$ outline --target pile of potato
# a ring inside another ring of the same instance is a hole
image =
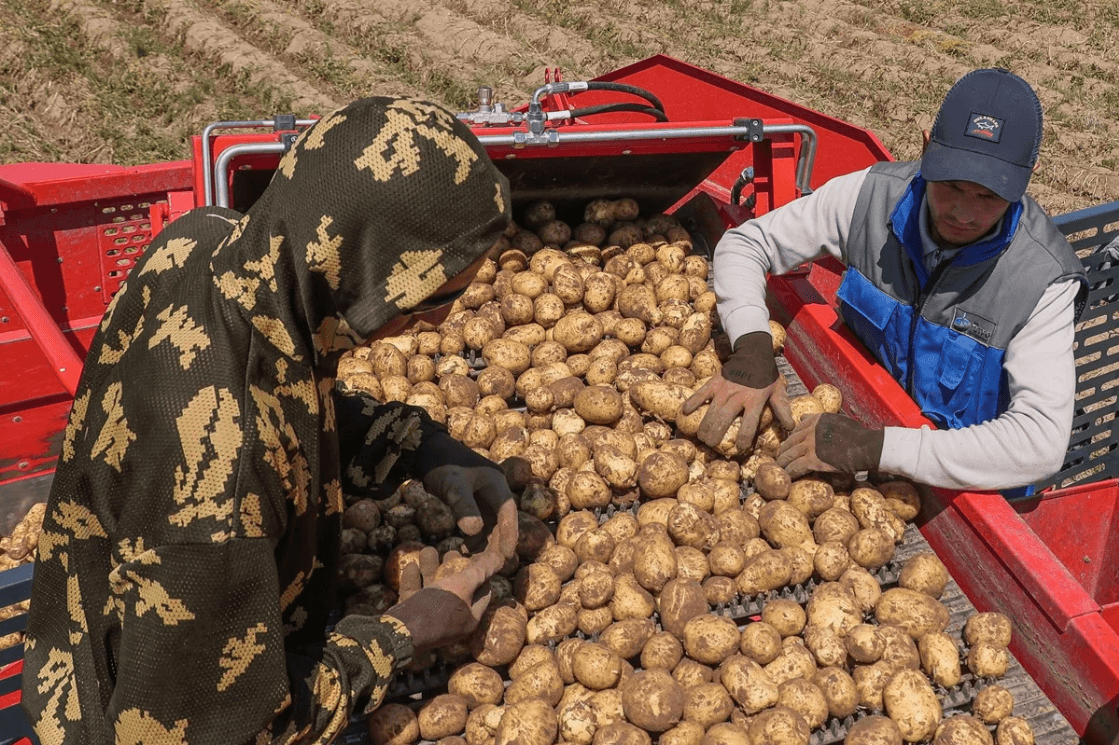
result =
[[[898,586],[883,591],[874,572],[888,565],[920,505],[917,489],[907,482],[811,477],[793,482],[773,457],[786,434],[767,409],[751,451],[737,452],[738,421],[713,449],[693,438],[707,407],[682,417],[679,405],[720,369],[730,346],[718,327],[705,258],[692,255],[688,232],[666,214],[640,221],[636,201],[593,200],[573,230],[547,202],[532,204],[495,261],[488,261],[443,324],[353,350],[339,364],[339,381],[380,398],[422,406],[455,437],[501,465],[521,498],[519,555],[494,580],[494,600],[474,638],[437,654],[458,667],[444,693],[415,711],[401,704],[385,705],[369,719],[376,745],[410,745],[420,739],[470,745],[642,745],[655,737],[666,745],[801,745],[829,719],[865,715],[847,736],[850,743],[1029,743],[1029,724],[1012,717],[1008,691],[994,685],[981,692],[971,715],[945,719],[934,687],[958,686],[964,664],[976,677],[998,678],[1006,671],[1010,623],[998,614],[980,614],[968,622],[966,659],[946,631],[950,613],[939,601],[949,575],[933,554],[918,555],[902,566]],[[449,511],[414,482],[383,502],[352,501],[345,514],[343,577],[347,612],[369,613],[392,605],[402,571],[425,544],[438,544],[446,572],[467,561]],[[838,389],[823,385],[791,402],[796,417],[841,410]],[[806,605],[773,596],[788,585],[812,590]],[[762,610],[757,618],[731,616],[749,604]],[[785,331],[771,323],[776,350]],[[435,661],[431,654],[412,664],[420,669]]]
[[[13,530],[12,534],[0,536],[0,571],[14,568],[34,561],[46,507],[45,503],[35,503]],[[0,609],[0,621],[28,612],[30,601],[26,600],[17,604]],[[0,649],[5,649],[22,643],[24,636],[21,631],[0,636]]]

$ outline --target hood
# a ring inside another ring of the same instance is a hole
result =
[[[418,304],[447,280],[461,272],[494,244],[511,219],[510,187],[472,133],[449,112],[433,104],[416,100],[375,97],[359,100],[323,118],[302,133],[281,160],[272,182],[213,254],[211,266],[215,283],[226,298],[235,299],[257,329],[284,354],[313,364],[324,355],[362,342],[387,321]]]

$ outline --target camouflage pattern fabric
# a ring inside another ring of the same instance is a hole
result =
[[[366,431],[339,434],[332,395],[337,356],[461,271],[492,245],[511,217],[508,185],[468,130],[444,110],[421,101],[374,98],[356,102],[321,120],[298,137],[263,196],[245,215],[216,208],[193,210],[160,233],[109,307],[91,346],[71,412],[40,538],[26,648],[22,701],[43,745],[171,743],[331,742],[353,711],[377,706],[393,673],[413,654],[409,634],[395,618],[351,616],[325,632],[335,598],[345,466],[340,459],[340,436],[357,438],[366,463],[392,460],[378,474],[391,479],[414,465],[416,449],[437,427],[410,406],[364,404],[355,419]]]

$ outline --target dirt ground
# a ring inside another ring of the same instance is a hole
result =
[[[437,0],[419,5],[397,0],[0,0],[0,143],[0,163],[40,160],[132,164],[187,157],[187,139],[213,120],[256,118],[286,111],[323,112],[365,94],[420,94],[456,110],[473,109],[478,85],[493,85],[497,100],[513,105],[525,102],[549,66],[561,66],[567,79],[590,78],[656,53],[664,53],[873,130],[897,158],[914,157],[943,92],[968,68],[997,65],[1012,69],[1036,86],[1046,110],[1046,137],[1032,193],[1053,214],[1119,199],[1119,4],[1111,0],[699,0],[619,0],[609,3],[550,0]]]

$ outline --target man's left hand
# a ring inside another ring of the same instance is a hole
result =
[[[479,540],[467,542],[475,546],[485,538],[487,551],[495,551],[506,560],[515,554],[518,537],[517,510],[516,500],[506,481],[504,473],[496,466],[476,466],[442,465],[429,470],[423,478],[423,483],[427,491],[446,503],[455,515],[459,529],[468,536]]]
[[[870,429],[841,414],[824,413],[805,416],[782,444],[776,459],[778,464],[784,468],[793,480],[812,472],[839,472],[853,474],[861,471],[877,469],[880,461],[884,437],[884,429]]]

